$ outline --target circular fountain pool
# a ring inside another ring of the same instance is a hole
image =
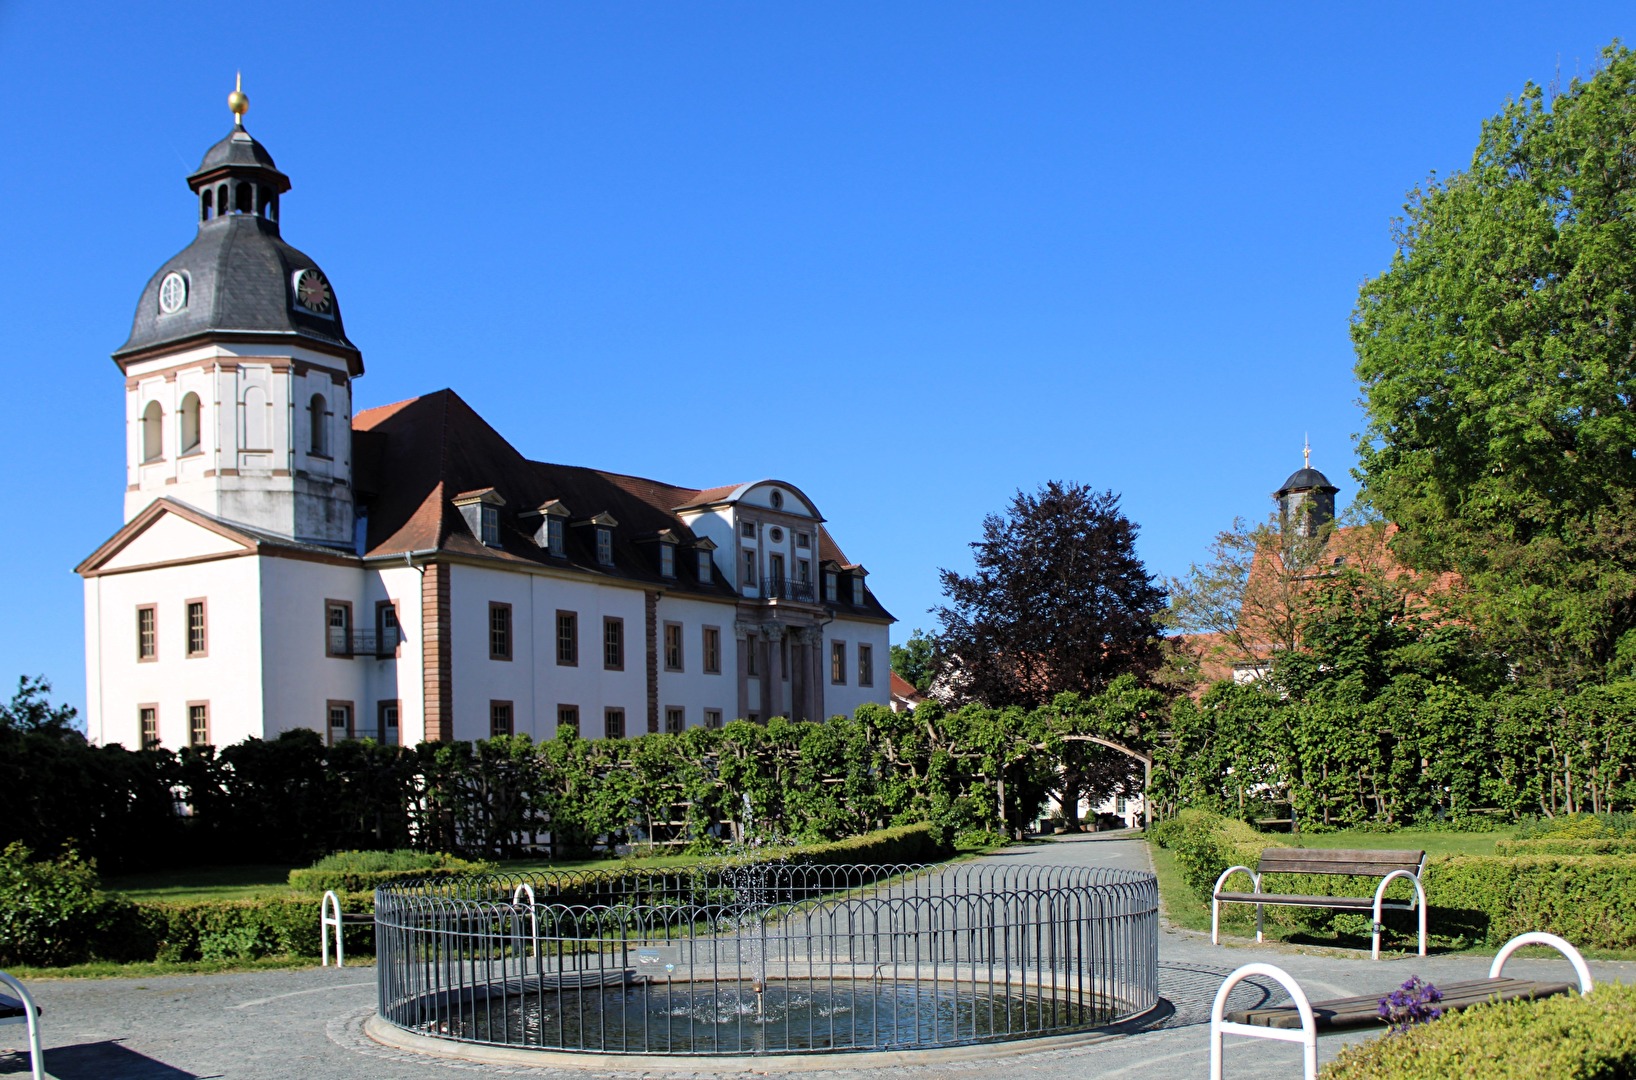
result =
[[[376,915],[380,1017],[400,1029],[441,1039],[506,1047],[640,1055],[733,1055],[913,1049],[1080,1032],[1129,1018],[1157,1004],[1157,894],[1153,875],[1108,869],[964,866],[827,867],[765,865],[445,880],[378,889]]]

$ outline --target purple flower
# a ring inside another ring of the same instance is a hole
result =
[[[1417,976],[1413,976],[1385,998],[1380,999],[1377,1010],[1378,1017],[1390,1026],[1391,1033],[1402,1033],[1415,1025],[1439,1018],[1443,1015],[1443,1010],[1435,1006],[1444,997],[1435,986],[1422,980]]]

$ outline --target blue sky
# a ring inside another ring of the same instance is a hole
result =
[[[73,705],[83,703],[83,619],[75,564],[121,524],[123,380],[107,355],[124,340],[142,284],[195,230],[185,176],[232,122],[224,101],[240,68],[252,103],[246,123],[295,182],[282,207],[284,236],[324,266],[369,370],[354,391],[360,408],[452,386],[527,455],[702,486],[774,476],[812,495],[907,635],[939,599],[937,568],[965,569],[983,516],[1053,477],[1120,492],[1152,572],[1179,574],[1236,515],[1261,516],[1310,432],[1316,463],[1351,496],[1351,435],[1361,427],[1347,326],[1358,285],[1390,258],[1389,222],[1417,181],[1467,164],[1481,123],[1524,85],[1587,71],[1610,39],[1636,37],[1636,9],[1627,3],[1255,5],[873,3],[398,5],[62,4],[0,0],[0,329],[14,468],[0,515],[0,678],[44,672]]]

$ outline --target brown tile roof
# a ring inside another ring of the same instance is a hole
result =
[[[438,552],[509,562],[550,565],[727,597],[737,595],[717,574],[709,585],[698,584],[692,559],[678,559],[676,579],[659,574],[658,533],[669,529],[684,546],[698,539],[674,509],[723,497],[742,485],[699,489],[581,467],[528,461],[453,391],[445,389],[422,397],[359,412],[354,418],[355,485],[368,510],[367,557]],[[495,488],[505,499],[499,548],[484,547],[471,533],[452,501],[453,493]],[[557,499],[569,510],[565,558],[554,558],[532,541],[533,526],[517,514]],[[596,563],[593,530],[572,527],[604,512],[615,517],[613,569]],[[820,526],[820,558],[847,561],[825,528]],[[867,615],[891,618],[872,598]]]
[[[918,702],[924,700],[924,696],[907,680],[903,678],[896,672],[892,670],[889,677],[889,689],[892,696],[904,699],[911,702]]]

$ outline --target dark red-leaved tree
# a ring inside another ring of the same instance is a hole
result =
[[[934,610],[941,623],[939,681],[947,696],[998,706],[1038,707],[1064,691],[1097,694],[1122,673],[1148,674],[1160,663],[1159,634],[1154,622],[1166,598],[1135,552],[1136,526],[1121,512],[1116,494],[1052,480],[1033,495],[1019,491],[1004,514],[985,517],[982,539],[974,543],[975,573],[969,577],[944,569],[939,574],[948,605]]]

